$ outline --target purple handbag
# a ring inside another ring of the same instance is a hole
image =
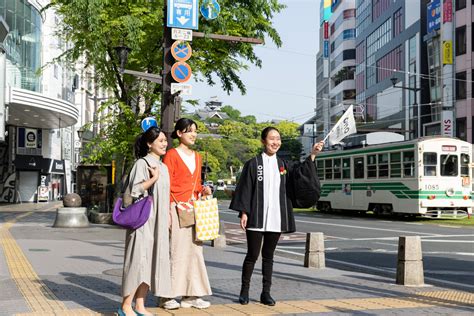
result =
[[[114,222],[118,225],[128,229],[136,229],[144,225],[147,221],[150,215],[151,210],[153,206],[152,186],[148,191],[148,196],[142,196],[131,203],[124,203],[124,200],[131,201],[131,196],[129,186],[129,176],[128,176],[122,191],[121,196],[116,200],[112,216]],[[147,160],[143,158],[149,167]]]
[[[128,229],[136,229],[144,225],[148,219],[150,215],[151,210],[153,206],[153,197],[149,195],[145,197],[126,207],[122,206],[122,198],[118,198],[115,204],[112,216],[114,222],[118,225]]]

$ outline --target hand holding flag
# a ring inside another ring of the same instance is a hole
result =
[[[353,111],[353,105],[351,105],[342,116],[331,130],[326,136],[323,141],[329,138],[329,145],[337,144],[343,139],[349,135],[357,133],[355,121]]]

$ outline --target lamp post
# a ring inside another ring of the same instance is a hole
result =
[[[421,89],[416,87],[416,81],[415,79],[414,85],[415,83],[415,87],[395,86],[398,82],[398,78],[394,77],[390,79],[394,88],[401,88],[399,89],[409,90],[414,92],[414,100],[413,107],[416,108],[417,118],[417,138],[421,137],[421,126],[420,107],[417,103],[417,92],[422,90]]]

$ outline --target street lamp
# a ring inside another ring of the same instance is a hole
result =
[[[421,90],[421,89],[416,87],[416,81],[415,79],[414,85],[415,83],[415,87],[395,86],[398,82],[398,78],[394,77],[390,78],[390,79],[394,88],[398,88],[406,90],[414,91],[414,100],[413,107],[415,107],[417,112],[417,138],[421,137],[421,126],[420,107],[417,103],[417,92]]]

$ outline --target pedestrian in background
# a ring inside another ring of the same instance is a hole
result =
[[[324,142],[320,142],[314,145],[310,156],[302,163],[290,164],[277,157],[277,153],[281,146],[281,137],[279,131],[273,127],[266,127],[261,134],[261,140],[264,147],[263,153],[245,163],[229,208],[239,212],[241,228],[246,231],[247,243],[247,253],[243,263],[242,272],[242,282],[239,302],[244,305],[249,304],[249,294],[250,282],[256,261],[261,251],[262,261],[263,287],[260,298],[260,303],[271,306],[275,305],[275,301],[270,294],[272,279],[274,252],[281,234],[295,232],[295,222],[293,212],[293,207],[309,207],[315,204],[319,198],[319,183],[314,162],[317,153],[322,150]]]
[[[147,221],[144,225],[135,230],[126,230],[125,253],[122,282],[122,304],[118,311],[119,316],[130,315],[153,315],[145,310],[145,301],[149,288],[157,296],[168,295],[171,291],[171,280],[169,250],[169,226],[170,184],[167,166],[162,163],[161,158],[166,152],[167,144],[167,139],[164,133],[157,127],[151,127],[145,132],[139,135],[135,143],[135,155],[137,159],[130,173],[129,184],[132,197],[137,198],[141,196],[147,196],[150,189],[153,196],[153,208]],[[134,309],[132,306],[133,300],[135,300]]]
[[[212,294],[203,255],[202,241],[195,241],[194,227],[180,227],[176,203],[185,202],[196,199],[201,195],[208,195],[212,193],[209,187],[201,185],[201,174],[202,160],[200,155],[190,147],[195,144],[197,136],[197,125],[192,119],[182,118],[176,122],[171,138],[179,140],[179,145],[175,148],[169,150],[164,158],[164,162],[169,169],[171,185],[170,209],[171,225],[170,239],[171,251],[171,272],[172,296],[161,296],[159,305],[166,309],[187,308],[192,307],[200,309],[208,308],[211,304],[201,298]],[[175,298],[182,296],[181,305],[177,302]]]

